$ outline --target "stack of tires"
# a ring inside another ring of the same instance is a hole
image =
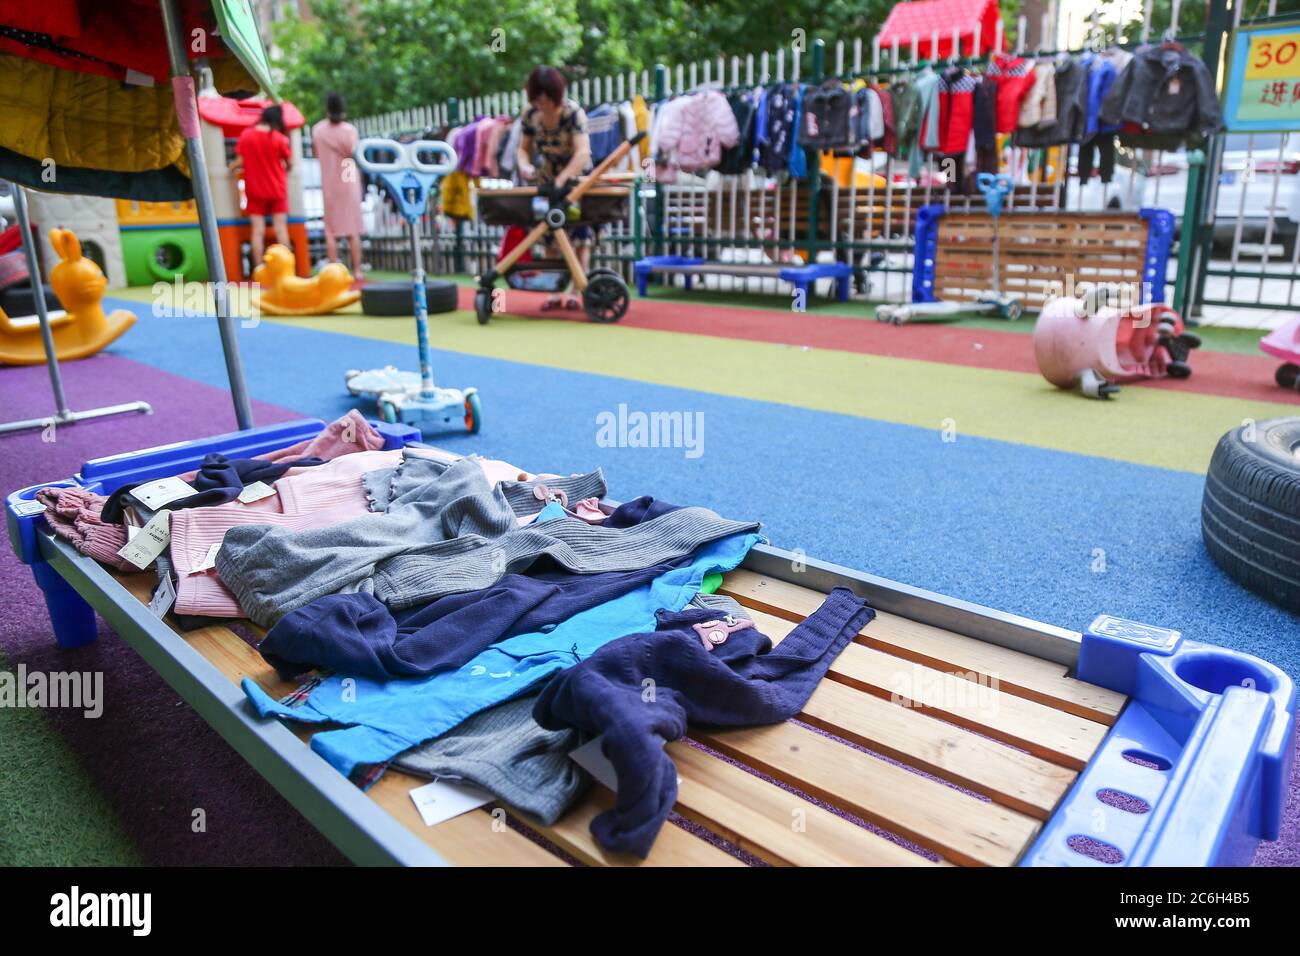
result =
[[[1202,530],[1205,546],[1220,567],[1244,586],[1289,609],[1300,611],[1300,418],[1280,418],[1257,423],[1248,423],[1225,434],[1217,444],[1207,475],[1202,504]]]

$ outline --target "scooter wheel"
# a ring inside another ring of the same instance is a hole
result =
[[[492,290],[481,289],[476,292],[475,299],[475,308],[477,320],[480,325],[486,325],[490,321],[492,305]]]
[[[1300,365],[1292,363],[1285,363],[1276,370],[1275,376],[1275,380],[1278,385],[1284,388],[1291,389],[1300,389]]]
[[[393,425],[398,422],[398,415],[395,406],[390,402],[382,402],[379,407],[380,416],[382,420]]]
[[[1189,364],[1184,361],[1175,360],[1170,362],[1167,367],[1167,373],[1171,378],[1180,379],[1186,379],[1192,374],[1192,370]]]
[[[482,417],[480,401],[477,392],[467,394],[464,404],[465,415],[464,420],[468,433],[473,434],[479,433],[481,427]]]

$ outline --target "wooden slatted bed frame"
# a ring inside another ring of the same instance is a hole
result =
[[[597,785],[553,826],[541,826],[497,802],[432,827],[424,826],[408,793],[426,780],[390,769],[366,792],[355,787],[308,748],[312,728],[258,718],[238,686],[248,676],[275,698],[292,692],[248,641],[224,625],[180,633],[148,610],[156,577],[112,573],[44,530],[32,509],[21,507],[39,485],[10,496],[7,511],[14,548],[35,570],[63,644],[78,643],[76,615],[94,609],[324,834],[357,863],[488,865],[564,865],[566,856],[589,865],[743,865],[745,853],[777,865],[996,865],[1118,862],[1080,850],[1080,814],[1095,813],[1103,782],[1149,805],[1147,814],[1118,810],[1104,842],[1126,862],[1239,862],[1243,847],[1275,836],[1291,746],[1296,691],[1284,673],[1254,658],[1182,640],[1175,632],[1102,618],[1086,636],[760,546],[720,587],[749,610],[761,631],[779,642],[839,584],[869,599],[878,613],[839,657],[796,720],[772,726],[719,730],[691,728],[688,740],[668,744],[681,781],[675,813],[694,826],[666,825],[646,862],[605,852],[589,833],[591,818],[612,804],[613,795]],[[1154,705],[1071,675],[1084,666],[1108,677],[1128,667],[1180,667],[1188,652],[1248,669],[1254,690],[1200,688],[1200,705],[1181,742],[1167,720],[1161,737],[1143,724],[1163,715]],[[249,432],[147,454],[154,473],[180,473],[182,464]],[[1203,847],[1186,837],[1184,813],[1222,838]],[[281,427],[263,443],[278,448],[294,437]],[[1222,797],[1227,771],[1246,783]],[[98,473],[89,462],[80,479]]]
[[[796,722],[750,729],[690,733],[695,742],[935,853],[942,861],[964,865],[1014,864],[1102,740],[1124,703],[1123,696],[1067,678],[1064,667],[892,615],[879,613],[837,661]],[[682,779],[676,812],[763,860],[786,865],[932,865],[932,861],[703,750],[679,742],[668,745]],[[433,850],[456,864],[562,862],[518,832],[493,832],[490,813],[498,803],[432,828],[424,826],[407,792],[428,781],[390,768],[367,795]],[[726,576],[722,590],[750,609],[759,629],[777,642],[820,603],[824,594],[742,569]],[[177,633],[237,687],[249,676],[277,699],[293,691],[243,638],[225,626]],[[512,819],[584,863],[617,866],[641,861],[604,852],[587,831],[591,819],[613,799],[598,786],[553,827],[541,827],[505,807]],[[668,825],[656,843],[647,864],[731,865],[740,861],[688,831]],[[950,707],[927,707],[919,702],[942,691],[948,673],[962,674],[973,693],[955,695]],[[113,576],[137,601],[147,604],[157,583],[154,574]],[[995,686],[998,674],[1015,675],[1012,683]],[[314,731],[295,727],[304,744]],[[805,820],[805,833],[791,829],[795,819]]]

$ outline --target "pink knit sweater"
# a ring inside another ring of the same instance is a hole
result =
[[[369,507],[360,477],[366,472],[395,466],[401,459],[401,450],[355,452],[313,468],[294,469],[274,484],[275,494],[250,504],[234,501],[213,507],[184,509],[172,513],[170,550],[177,577],[176,613],[220,617],[243,617],[243,610],[213,569],[198,572],[212,546],[219,546],[229,528],[246,525],[272,525],[296,530],[339,523],[367,513]]]

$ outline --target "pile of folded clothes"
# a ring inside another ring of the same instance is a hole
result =
[[[152,569],[181,629],[241,616],[268,630],[257,648],[283,679],[306,681],[278,702],[247,678],[242,687],[260,714],[334,726],[313,735],[311,748],[360,785],[368,786],[391,765],[427,777],[473,784],[544,824],[554,823],[583,793],[591,778],[568,754],[595,737],[618,778],[616,805],[594,819],[591,830],[605,848],[647,855],[676,798],[676,774],[662,744],[684,736],[688,720],[724,727],[774,723],[797,714],[834,659],[874,613],[861,599],[840,588],[775,648],[737,603],[712,591],[761,539],[759,522],[728,520],[703,507],[673,505],[647,496],[612,505],[602,472],[534,475],[495,459],[453,456],[421,445],[385,452],[381,436],[355,411],[326,428],[317,438],[259,459],[233,460],[211,454],[196,473],[116,490],[108,499],[73,487],[41,491],[50,527],[86,554],[126,572]],[[150,527],[166,511],[164,543],[150,551]]]

